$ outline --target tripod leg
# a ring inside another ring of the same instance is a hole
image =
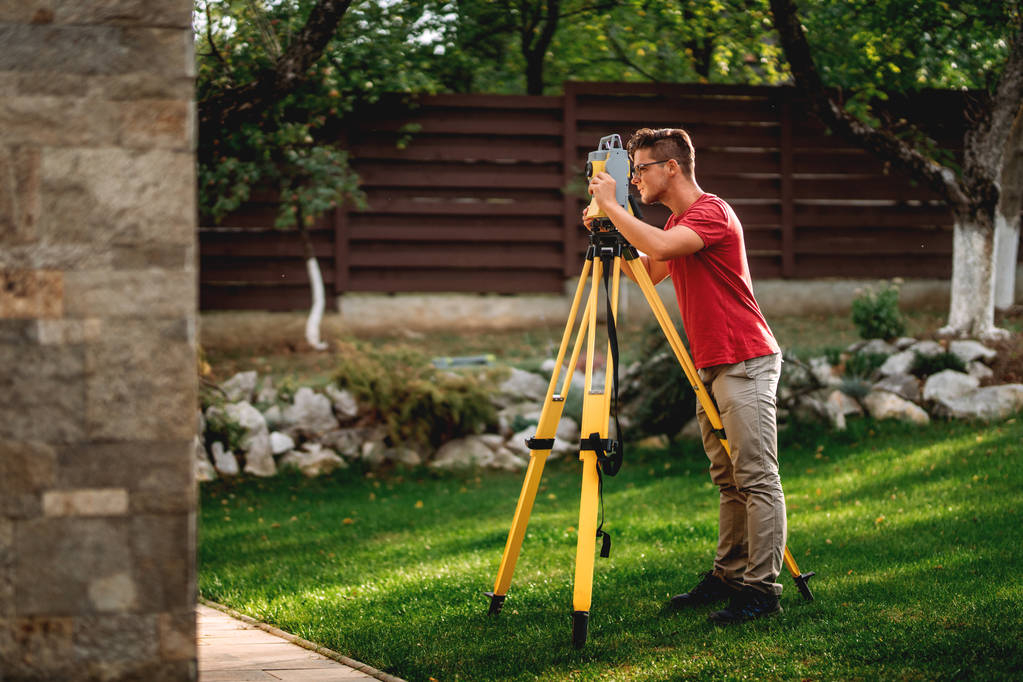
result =
[[[701,380],[692,361],[681,340],[660,298],[656,292],[646,269],[637,261],[626,261],[626,265],[641,288],[645,297],[675,353],[710,422],[725,450],[731,457],[731,452],[718,411]],[[801,595],[808,601],[813,601],[813,596],[807,581],[816,574],[813,572],[801,573],[791,552],[787,546],[784,549],[784,563],[792,576]]]
[[[489,615],[497,615],[503,606],[521,548],[545,464],[551,448],[531,449],[529,462],[493,590],[486,593],[490,598]],[[578,314],[579,307],[590,271],[592,261],[586,261],[581,274],[559,349],[556,366],[549,385],[535,437],[536,441],[553,440],[561,417],[571,377],[571,371],[561,394],[555,392],[573,326]],[[570,367],[574,367],[578,354],[581,337],[585,324],[581,323],[573,352]],[[583,320],[588,319],[588,313],[584,313]]]
[[[572,638],[573,646],[580,648],[584,645],[587,637],[589,614],[592,601],[592,587],[595,564],[596,540],[600,491],[600,477],[597,453],[591,449],[580,449],[580,459],[583,464],[573,598],[573,625]],[[611,392],[612,358],[609,351],[605,365],[605,378],[603,390],[595,390],[592,383],[595,345],[596,311],[596,290],[591,291],[591,306],[589,309],[587,375],[581,424],[581,433],[585,439],[596,433],[602,441],[608,437]],[[615,317],[617,313],[620,257],[614,261],[611,313]],[[594,267],[594,282],[601,277],[602,264],[597,262]]]
[[[600,482],[596,452],[592,450],[580,451],[580,459],[583,465],[573,596],[573,645],[579,648],[585,643],[589,613],[592,600],[592,588],[595,558]],[[608,413],[604,394],[588,392],[584,399],[582,434],[597,434],[606,439],[608,428]]]

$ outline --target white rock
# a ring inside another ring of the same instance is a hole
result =
[[[974,377],[981,382],[994,376],[994,371],[982,362],[975,360],[968,364],[967,370],[969,375]]]
[[[922,425],[929,424],[930,418],[924,410],[915,404],[887,391],[873,391],[864,398],[864,404],[872,417],[879,420],[888,419],[897,419]]]
[[[326,387],[325,391],[332,403],[337,415],[345,419],[353,419],[358,416],[359,412],[357,401],[353,395],[347,390],[343,390],[338,388],[332,384]]]
[[[841,378],[835,374],[834,369],[825,357],[810,358],[809,364],[813,375],[820,384],[826,387],[838,387],[841,383]]]
[[[450,441],[441,446],[438,450],[429,466],[432,468],[445,470],[464,469],[489,466],[494,460],[495,454],[486,443],[477,436],[469,436],[463,438]]]
[[[1006,384],[981,388],[965,396],[950,399],[943,402],[942,406],[949,416],[957,418],[968,418],[981,419],[990,421],[1008,418],[1023,408],[1023,384]]]
[[[879,369],[879,373],[885,377],[909,374],[915,360],[915,356],[912,350],[907,350],[889,356]]]
[[[964,396],[973,392],[979,387],[979,380],[975,377],[953,370],[944,370],[926,378],[923,389],[923,397],[924,401],[943,402]]]
[[[541,402],[545,399],[549,383],[540,376],[536,374],[516,368],[511,368],[511,376],[499,385],[495,398],[500,404],[507,405],[523,402]]]
[[[273,454],[269,432],[265,430],[248,439],[245,454],[245,462],[244,472],[253,475],[263,477],[270,477],[276,475],[277,469]]]
[[[908,348],[917,343],[917,339],[910,337],[899,337],[894,343],[895,347],[900,351],[906,350]]]
[[[246,431],[246,437],[250,437],[255,434],[264,431],[268,431],[266,420],[262,413],[246,401],[241,401],[227,404],[224,409],[229,419],[243,427]],[[241,447],[246,447],[244,439]]]
[[[221,384],[220,387],[224,392],[229,402],[247,401],[251,401],[255,391],[258,375],[256,371],[239,372]]]
[[[912,402],[918,401],[921,396],[920,381],[916,376],[906,373],[896,373],[886,377],[873,385],[873,390],[880,390],[892,393]]]
[[[270,432],[270,439],[272,451],[274,455],[281,455],[295,448],[295,441],[288,435],[278,431]]]
[[[282,468],[291,467],[299,469],[304,475],[311,478],[330,473],[338,469],[348,468],[348,464],[334,452],[315,443],[306,443],[302,450],[289,452],[282,458],[281,463]]]
[[[519,471],[523,469],[527,466],[527,462],[516,455],[506,448],[502,448],[495,452],[488,468],[510,471]]]
[[[940,344],[932,340],[922,340],[909,347],[908,351],[918,353],[924,356],[935,356],[944,353],[946,349]]]
[[[308,387],[300,387],[295,394],[293,404],[284,411],[285,421],[289,423],[289,429],[308,437],[314,437],[332,430],[337,429],[340,425],[334,415],[331,401],[327,396],[317,393]]]
[[[194,439],[194,449],[195,453],[194,468],[195,480],[199,482],[206,482],[214,480],[217,478],[216,470],[210,461],[200,436],[196,435]]]
[[[399,446],[387,450],[385,454],[386,459],[405,466],[414,467],[421,465],[423,461],[422,456],[414,449],[404,446]]]
[[[225,449],[224,444],[216,440],[210,447],[210,451],[216,471],[223,476],[237,476],[240,472],[237,460],[233,452]]]
[[[871,339],[856,351],[863,354],[876,354],[891,355],[897,352],[897,347],[881,339]]]
[[[580,430],[579,426],[573,419],[566,417],[562,417],[556,430],[555,439],[555,444],[551,454],[558,455],[562,455],[578,453],[580,445]]]
[[[997,352],[974,340],[954,340],[949,343],[949,351],[958,357],[966,364],[976,360],[988,363],[994,360],[997,356]]]

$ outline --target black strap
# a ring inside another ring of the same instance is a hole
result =
[[[619,349],[610,291],[610,273],[613,263],[613,255],[605,251],[601,257],[603,264],[603,277],[607,310],[606,318],[608,339],[611,355],[613,388],[611,398],[611,412],[614,416],[615,426],[615,438],[611,447],[604,449],[610,454],[601,464],[604,473],[610,476],[616,475],[621,467],[623,460],[623,442],[618,413],[618,401],[619,383],[618,379],[619,361]],[[598,450],[598,461],[600,461],[600,454]]]
[[[555,443],[555,438],[539,439],[534,434],[534,437],[526,439],[525,443],[530,450],[534,451],[551,450]]]

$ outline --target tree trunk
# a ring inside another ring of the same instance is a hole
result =
[[[995,218],[995,308],[1006,309],[1015,304],[1015,284],[1018,261],[1018,250],[1020,235],[1020,213],[1023,208],[1023,113],[1015,118],[1005,149],[1000,177],[1001,192]]]
[[[1004,310],[1014,305],[1016,298],[1015,290],[1016,286],[1016,276],[1018,264],[1018,249],[1020,237],[1020,215],[1018,210],[1012,219],[1001,211],[997,211],[995,218],[995,232],[994,241],[995,263],[995,299],[994,304],[997,309]]]
[[[950,293],[950,306],[948,324],[937,332],[938,336],[950,338],[976,338],[986,341],[1002,340],[1008,336],[1008,332],[994,327],[994,280],[993,257],[994,243],[993,216],[975,212],[957,212],[954,219],[953,248],[953,268]]]
[[[300,206],[296,205],[296,225],[302,240],[312,297],[312,302],[305,328],[305,337],[310,346],[317,350],[326,350],[329,345],[320,339],[320,327],[325,307],[325,300],[323,280],[311,238],[306,228],[303,213]]]

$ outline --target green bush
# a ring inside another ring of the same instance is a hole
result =
[[[679,363],[661,329],[656,323],[651,323],[643,330],[640,341],[641,357],[638,369],[629,373],[620,393],[621,413],[629,417],[630,426],[626,434],[630,441],[647,436],[666,435],[670,438],[675,438],[688,421],[695,416],[696,397]]]
[[[910,373],[918,377],[925,377],[949,369],[961,372],[967,372],[966,364],[957,356],[951,352],[945,351],[945,352],[933,355],[926,355],[918,352],[914,352],[914,360],[910,370]]]
[[[852,300],[852,320],[862,339],[891,339],[903,335],[905,331],[905,322],[898,308],[899,280],[883,283],[878,289],[869,288]]]
[[[842,376],[855,379],[869,379],[873,373],[883,365],[889,356],[882,353],[855,353],[845,358],[845,370]]]
[[[206,426],[203,438],[208,445],[218,441],[222,443],[226,449],[240,454],[243,450],[241,444],[246,432],[244,427],[230,419],[224,411],[222,404],[214,405],[214,409],[206,411]]]
[[[488,382],[494,378],[493,369],[480,376],[466,371],[460,372],[436,370],[422,353],[412,348],[401,346],[381,348],[366,344],[343,344],[339,350],[339,361],[334,377],[339,387],[350,391],[361,405],[367,408],[369,418],[385,425],[392,443],[410,443],[436,447],[451,439],[479,432],[496,421],[496,413],[489,399]]]

